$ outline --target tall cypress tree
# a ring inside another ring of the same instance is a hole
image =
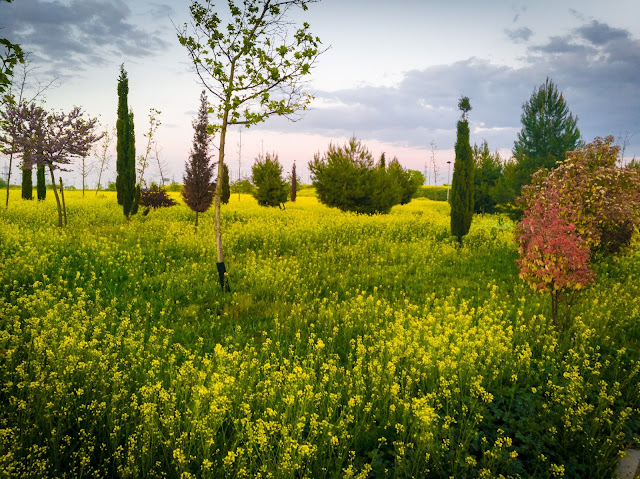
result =
[[[296,169],[296,165],[295,160],[292,167],[291,176],[291,202],[295,202],[296,201],[297,193],[297,180]]]
[[[230,197],[229,173],[227,165],[223,163],[222,180],[221,202],[228,205]]]
[[[38,165],[37,170],[37,200],[41,201],[46,199],[46,184],[45,169],[44,165]]]
[[[122,204],[124,214],[128,218],[133,211],[134,214],[135,186],[136,181],[135,170],[135,144],[134,133],[133,114],[128,107],[128,77],[123,65],[120,66],[120,75],[118,81],[118,115],[116,125],[117,134],[116,187],[118,204]]]
[[[212,203],[214,194],[213,171],[214,166],[210,158],[209,147],[211,139],[207,131],[208,119],[208,104],[206,94],[203,89],[200,98],[200,106],[197,119],[193,120],[194,134],[192,150],[185,166],[185,173],[183,177],[183,186],[182,196],[187,206],[196,213],[195,224],[198,227],[198,214],[207,211]]]
[[[457,140],[455,146],[455,159],[450,198],[451,208],[451,229],[452,235],[456,236],[460,244],[462,241],[462,237],[466,235],[470,228],[473,214],[474,204],[474,160],[469,138],[469,127],[466,115],[471,109],[469,97],[461,97],[458,106],[462,113],[462,118],[457,124]]]
[[[33,189],[32,172],[33,174],[32,164],[26,162],[22,167],[22,198],[26,200],[33,200]]]
[[[132,110],[129,111],[127,128],[128,142],[127,159],[123,173],[122,191],[123,195],[123,210],[124,214],[127,218],[137,213],[138,203],[140,196],[140,187],[136,183],[135,158],[134,127],[134,116]]]

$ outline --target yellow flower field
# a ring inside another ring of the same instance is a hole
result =
[[[639,244],[599,265],[596,284],[582,291],[572,306],[562,305],[563,329],[551,325],[549,299],[532,291],[518,279],[512,222],[500,216],[476,217],[461,249],[449,235],[449,205],[419,198],[385,216],[357,216],[321,206],[313,195],[301,196],[283,210],[262,208],[248,195],[234,195],[222,211],[223,239],[232,293],[221,292],[216,271],[212,213],[203,214],[196,232],[193,214],[184,204],[125,220],[112,192],[65,192],[69,227],[57,229],[53,194],[41,203],[14,198],[0,214],[0,477],[340,478],[611,477],[621,450],[640,441],[640,251]]]

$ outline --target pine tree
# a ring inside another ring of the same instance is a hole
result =
[[[40,164],[37,168],[37,200],[42,201],[46,199],[46,184],[45,169],[44,165]]]
[[[229,182],[229,173],[227,165],[223,163],[222,174],[222,181],[221,202],[224,204],[228,204],[231,195]]]
[[[462,97],[458,105],[462,113],[462,118],[457,124],[457,140],[455,146],[455,158],[450,200],[451,206],[451,229],[452,235],[456,236],[460,244],[463,236],[468,233],[472,220],[474,204],[474,162],[469,137],[469,127],[466,115],[471,109],[468,97]]]
[[[136,188],[135,157],[135,146],[133,114],[128,107],[128,77],[123,65],[120,66],[120,76],[118,80],[118,116],[116,124],[117,135],[116,186],[118,204],[122,205],[125,216],[129,218],[130,214],[134,213],[134,207]]]
[[[265,157],[259,156],[252,167],[252,181],[256,188],[253,194],[261,206],[282,206],[287,200],[288,192],[287,184],[282,178],[282,167],[276,153],[271,154],[267,153]]]
[[[514,145],[513,152],[517,171],[510,186],[516,196],[520,195],[522,186],[529,184],[533,173],[541,168],[550,169],[555,167],[558,162],[564,161],[566,152],[575,150],[579,144],[580,132],[577,127],[577,118],[570,112],[563,96],[552,81],[548,77],[545,82],[535,89],[528,102],[523,105],[521,118],[522,128]]]
[[[22,166],[22,198],[26,200],[33,200],[33,189],[32,172],[33,174],[32,164],[29,163]]]
[[[295,202],[296,201],[297,193],[297,182],[296,167],[296,163],[294,162],[292,167],[291,176],[291,202]]]
[[[204,89],[200,97],[200,106],[197,119],[192,122],[194,129],[193,146],[185,166],[185,173],[183,177],[183,184],[182,197],[188,207],[196,213],[195,225],[198,226],[198,215],[208,210],[212,203],[214,194],[213,175],[214,166],[210,159],[209,148],[211,140],[207,130],[208,120],[208,103]]]

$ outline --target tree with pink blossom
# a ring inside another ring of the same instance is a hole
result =
[[[76,158],[86,157],[89,153],[93,144],[101,138],[102,134],[96,132],[97,118],[84,119],[84,113],[79,107],[75,107],[68,113],[52,111],[48,112],[34,103],[22,103],[8,106],[5,111],[0,112],[3,132],[0,136],[0,144],[4,145],[5,152],[23,155],[23,161],[30,164],[43,165],[49,170],[58,209],[58,226],[62,228],[62,207],[58,193],[56,189],[55,170],[69,171],[66,167]]]

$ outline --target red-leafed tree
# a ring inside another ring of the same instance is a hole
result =
[[[5,135],[0,137],[0,141],[6,145],[12,145],[11,152],[15,154],[27,155],[26,160],[32,164],[43,165],[49,169],[50,174],[58,209],[58,226],[62,228],[62,206],[55,186],[56,184],[54,170],[66,171],[65,166],[70,164],[74,157],[86,157],[89,153],[93,144],[103,136],[95,132],[97,119],[85,119],[82,111],[76,106],[70,113],[58,112],[48,112],[33,103],[25,103],[10,105],[0,114],[5,125]]]
[[[613,144],[615,139],[610,136],[605,138],[596,138],[593,142],[578,150],[567,152],[565,161],[559,166],[551,171],[541,170],[534,176],[531,186],[524,187],[521,204],[525,210],[538,203],[544,204],[547,209],[556,203],[563,206],[561,213],[566,222],[575,224],[576,230],[594,256],[616,252],[622,247],[629,243],[634,231],[640,224],[640,171],[633,168],[619,168],[616,163],[620,147]]]
[[[552,321],[557,322],[559,302],[563,294],[569,291],[579,290],[593,281],[595,277],[589,266],[589,249],[577,232],[574,224],[568,222],[563,218],[566,214],[565,208],[555,204],[546,205],[542,202],[538,202],[525,212],[525,216],[516,230],[519,246],[520,257],[517,261],[520,268],[520,277],[536,291],[550,294],[552,302]],[[559,192],[548,192],[547,198],[557,197]]]

